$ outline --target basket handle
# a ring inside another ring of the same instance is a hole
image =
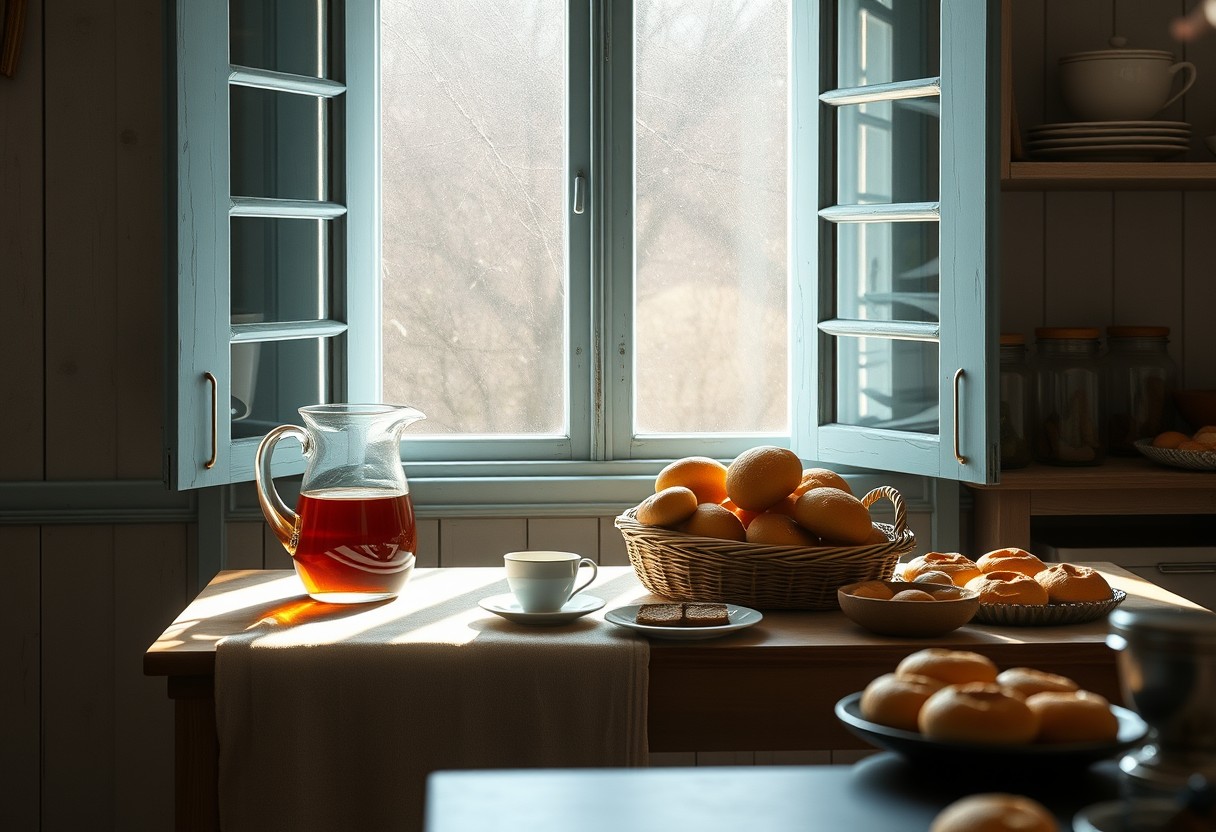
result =
[[[890,486],[879,486],[866,494],[862,499],[862,503],[868,508],[880,499],[885,498],[890,500],[895,508],[895,518],[894,529],[897,535],[902,535],[906,529],[906,508],[902,496],[898,490]]]

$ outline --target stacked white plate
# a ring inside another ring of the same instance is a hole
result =
[[[1153,121],[1117,121],[1049,123],[1028,128],[1026,146],[1031,155],[1042,159],[1088,161],[1148,161],[1164,159],[1184,153],[1189,149],[1191,128],[1187,122]]]

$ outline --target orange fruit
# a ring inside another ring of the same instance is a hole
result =
[[[792,494],[783,498],[773,505],[768,508],[765,513],[778,514],[783,514],[792,518],[796,497]]]
[[[839,489],[824,486],[812,489],[799,497],[795,506],[794,519],[805,528],[825,541],[850,545],[862,544],[870,539],[874,530],[868,509],[858,498]]]
[[[753,511],[763,511],[792,493],[799,483],[802,475],[802,462],[792,450],[776,446],[759,446],[743,452],[728,466],[726,477],[726,492],[731,501],[740,508]]]
[[[800,482],[793,493],[796,497],[815,487],[826,486],[837,488],[851,494],[853,493],[848,483],[838,474],[828,469],[815,467],[804,469]]]
[[[1198,429],[1195,433],[1192,438],[1198,439],[1199,436],[1203,434],[1216,433],[1216,425],[1207,425]]]
[[[1176,431],[1166,431],[1157,435],[1151,443],[1153,447],[1170,449],[1177,448],[1179,444],[1190,439],[1183,433]]]
[[[1210,431],[1206,432],[1199,432],[1194,435],[1191,441],[1207,446],[1211,449],[1216,449],[1216,431]]]
[[[882,544],[891,543],[891,539],[884,530],[872,524],[872,530],[870,536],[863,542],[867,545]]]
[[[797,546],[810,547],[818,545],[818,539],[787,515],[767,512],[756,516],[748,526],[746,532],[747,542],[752,543],[783,546]]]
[[[720,503],[726,496],[725,484],[727,468],[720,462],[712,458],[701,456],[691,456],[674,461],[661,470],[657,476],[655,484],[656,492],[672,486],[682,486],[690,489],[696,494],[699,503]]]
[[[683,522],[695,512],[698,506],[696,496],[690,489],[680,486],[675,486],[650,495],[639,504],[636,514],[638,522],[644,525],[673,527]]]
[[[1202,442],[1191,440],[1187,440],[1176,446],[1176,450],[1193,451],[1205,451],[1210,449],[1212,447]]]
[[[728,509],[716,503],[705,502],[698,504],[692,514],[680,525],[679,530],[688,534],[743,542],[747,537],[741,520]]]
[[[740,519],[745,529],[749,524],[755,516],[762,512],[751,511],[739,508],[728,498],[720,503],[735,514]]]

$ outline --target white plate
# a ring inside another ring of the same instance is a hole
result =
[[[516,623],[529,624],[558,624],[567,623],[602,608],[606,602],[601,598],[583,593],[576,594],[557,612],[525,612],[512,593],[482,599],[479,603],[480,608]]]
[[[1148,136],[1189,137],[1192,131],[1175,128],[1155,128],[1141,127],[1139,128],[1070,128],[1030,129],[1027,134],[1029,138],[1036,139],[1041,138],[1090,137],[1121,136],[1125,135]]]
[[[693,640],[714,638],[752,626],[762,620],[763,616],[759,611],[746,607],[727,604],[729,624],[717,626],[681,627],[658,626],[639,624],[635,621],[640,605],[631,605],[614,608],[604,615],[605,620],[622,627],[639,632],[651,637],[675,640]]]
[[[1176,146],[1183,148],[1189,148],[1189,139],[1161,136],[1139,136],[1127,135],[1105,137],[1095,136],[1089,137],[1032,139],[1027,142],[1027,146],[1033,148],[1082,146],[1087,145],[1100,146],[1134,144],[1156,144]]]
[[[1121,121],[1110,121],[1076,122],[1049,123],[1029,128],[1030,130],[1043,129],[1075,128],[1092,129],[1117,128],[1169,128],[1191,130],[1191,125],[1186,122],[1180,122],[1161,120],[1143,120]]]
[[[1050,158],[1079,158],[1083,160],[1120,161],[1146,161],[1171,157],[1184,152],[1187,148],[1177,145],[1143,144],[1129,145],[1089,145],[1070,147],[1035,148],[1030,151],[1035,157]]]

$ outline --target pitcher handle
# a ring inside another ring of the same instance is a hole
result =
[[[1197,78],[1197,70],[1194,64],[1188,61],[1184,61],[1173,64],[1170,68],[1171,77],[1181,71],[1185,71],[1189,76],[1184,82],[1180,90],[1165,102],[1157,112],[1161,112],[1184,95],[1193,85]]]
[[[285,425],[272,429],[260,442],[255,455],[255,475],[259,503],[267,521],[289,554],[294,556],[299,542],[299,516],[284,503],[274,486],[271,466],[274,447],[281,439],[290,437],[298,439],[306,454],[309,449],[308,433],[302,428],[294,425]]]

